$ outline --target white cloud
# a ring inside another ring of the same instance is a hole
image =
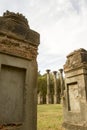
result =
[[[2,14],[5,10],[8,10],[23,13],[28,19],[30,27],[31,28],[40,33],[41,37],[41,43],[39,47],[39,53],[38,58],[39,70],[43,72],[44,72],[46,68],[53,69],[51,70],[56,69],[62,67],[63,67],[64,64],[66,59],[66,55],[75,49],[82,48],[83,48],[87,49],[87,35],[86,37],[87,31],[87,0],[25,0],[19,0],[21,1],[15,0],[1,0],[0,3],[0,12],[1,16]]]
[[[69,0],[65,1],[67,2],[66,5],[63,1],[59,4],[62,6],[58,6],[61,8],[57,11],[61,12],[59,13],[61,16],[60,18],[59,16],[59,21],[57,18],[56,20],[52,25],[45,28],[44,29],[43,34],[42,34],[45,39],[45,42],[47,43],[43,44],[47,47],[45,48],[47,53],[48,55],[49,53],[49,57],[45,57],[45,63],[47,62],[49,67],[52,68],[54,67],[55,69],[61,66],[58,64],[61,64],[59,59],[57,58],[60,57],[61,57],[62,65],[62,67],[65,63],[65,56],[69,53],[75,49],[82,48],[83,48],[87,49],[87,44],[86,46],[87,39],[87,35],[86,37],[87,31],[87,13],[86,15],[87,10],[86,8],[85,1],[81,2],[83,1],[79,2],[75,1],[72,3],[72,1],[67,1]],[[50,56],[54,54],[56,54],[56,56],[53,57],[55,58],[50,58],[52,57]],[[57,59],[56,64],[53,59]],[[42,68],[45,68],[44,63]],[[54,64],[50,64],[51,61]],[[40,64],[42,63],[39,60]],[[59,53],[60,55],[61,56],[58,56]],[[62,56],[63,53],[64,56]],[[48,62],[49,60],[49,64]],[[78,3],[75,3],[76,2]]]

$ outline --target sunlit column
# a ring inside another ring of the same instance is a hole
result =
[[[58,99],[57,88],[57,81],[56,74],[57,76],[57,71],[53,71],[54,77],[54,104],[57,104],[58,103]]]
[[[51,103],[51,99],[50,88],[50,70],[48,70],[50,69],[46,70],[47,74],[47,92],[46,99],[46,103],[49,104]]]
[[[60,75],[60,81],[61,85],[60,83],[61,87],[61,94],[63,97],[64,93],[64,87],[63,74],[63,69],[59,69]]]

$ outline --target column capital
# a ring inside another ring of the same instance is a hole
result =
[[[46,71],[49,75],[50,70],[51,69],[47,69]]]
[[[57,73],[57,71],[53,71],[53,74],[56,75]]]
[[[62,74],[63,70],[62,68],[58,70],[60,71],[59,72]]]

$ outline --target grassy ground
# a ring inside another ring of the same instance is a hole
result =
[[[62,106],[57,104],[58,105],[52,105],[54,104],[50,105],[38,105],[38,113],[37,117],[38,115],[37,120],[38,122],[37,125],[38,123],[37,130],[64,130],[62,127],[62,123],[63,119],[62,114]]]

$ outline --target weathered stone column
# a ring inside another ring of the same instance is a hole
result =
[[[61,73],[57,72],[58,76],[57,74],[58,78],[57,79],[57,94],[58,96],[57,101],[59,105],[61,102],[61,89],[60,78],[60,74]]]
[[[49,75],[50,71],[49,68],[47,71],[46,69],[47,75],[47,89],[46,102],[48,104],[50,104],[52,100],[51,98],[50,89],[50,73]]]
[[[87,51],[81,48],[82,49],[76,50],[74,51],[67,56],[67,58],[66,62],[64,66],[65,80],[65,87],[63,99],[63,107],[64,113],[63,111],[64,117],[63,126],[64,126],[66,130],[87,130]]]
[[[61,97],[64,93],[64,87],[63,74],[63,69],[59,69],[60,75],[60,79],[61,91]]]
[[[36,32],[30,29],[27,19],[21,14],[7,11],[2,15],[4,16],[0,16],[0,129],[5,130],[37,130],[37,59],[37,53],[38,47],[40,40],[40,35]]]
[[[57,88],[57,78],[56,77],[57,71],[53,71],[54,77],[54,104],[57,104],[58,103],[58,99]]]

